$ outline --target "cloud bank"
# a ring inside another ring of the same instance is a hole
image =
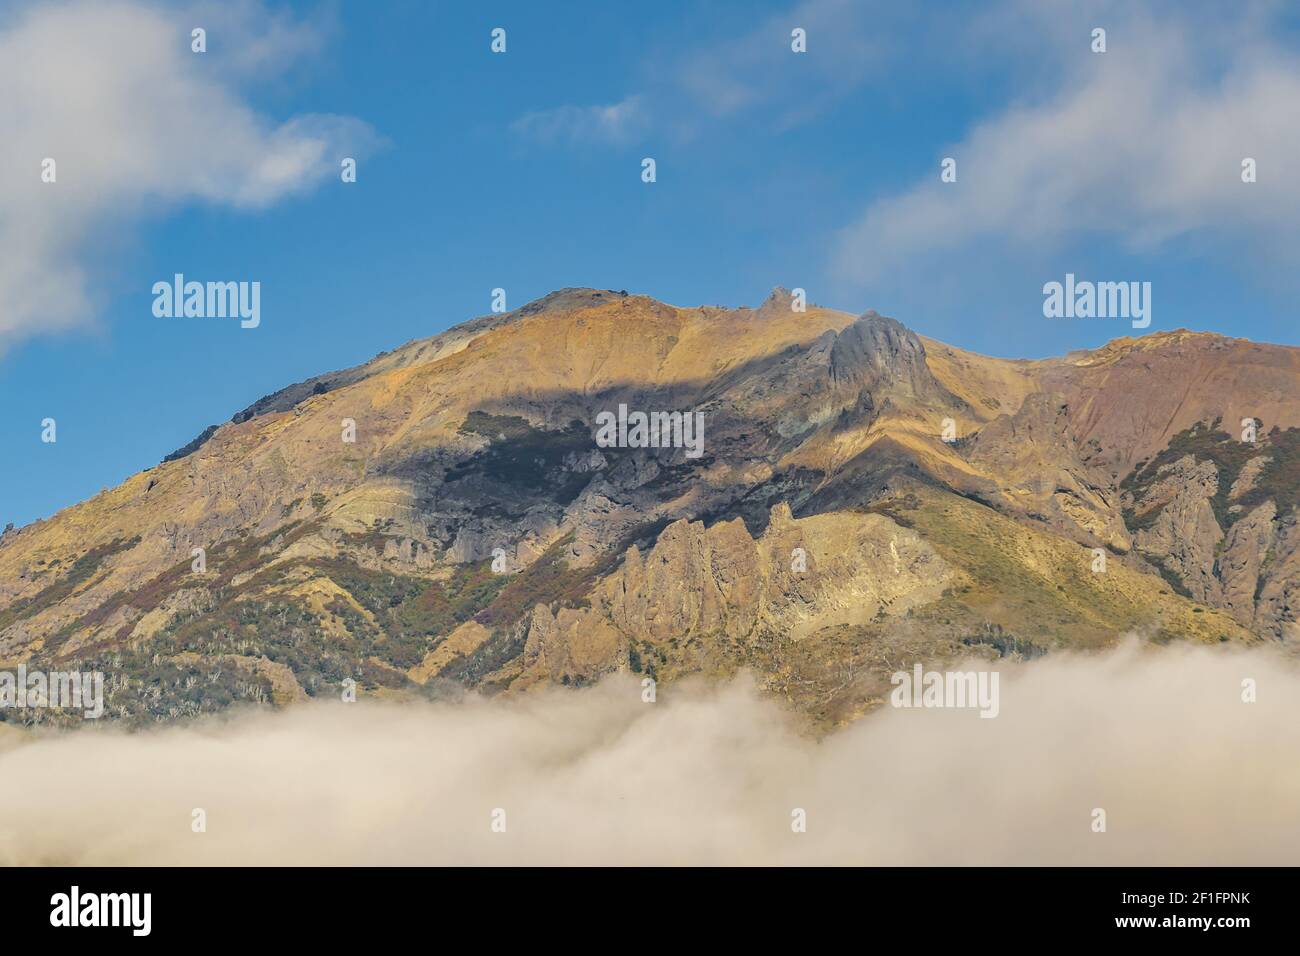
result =
[[[662,687],[656,704],[642,703],[637,682],[619,677],[584,691],[559,690],[512,700],[410,705],[312,705],[215,724],[142,733],[82,732],[30,742],[15,731],[0,737],[0,819],[0,863],[47,864],[1294,864],[1300,857],[1300,762],[1300,670],[1276,652],[1133,645],[1102,656],[1057,655],[1002,670],[1000,716],[989,721],[970,711],[882,709],[817,742],[802,735],[778,706],[745,683]],[[192,809],[206,810],[207,833],[191,832]],[[1241,701],[1245,677],[1257,684],[1258,702]],[[807,832],[792,832],[794,809],[806,812]],[[1097,808],[1106,810],[1106,833],[1092,832]],[[505,810],[505,832],[492,832],[493,812]]]
[[[137,0],[23,5],[0,19],[0,143],[0,343],[0,349],[33,335],[84,325],[94,320],[97,268],[141,221],[193,202],[255,210],[308,190],[338,172],[341,157],[361,155],[375,143],[374,133],[358,119],[306,114],[280,123],[257,112],[248,102],[246,88],[321,47],[323,27],[268,13],[258,3],[204,4],[190,8],[155,5]],[[191,30],[200,25],[207,31],[208,53],[191,52]],[[46,159],[54,160],[54,182],[43,181]]]

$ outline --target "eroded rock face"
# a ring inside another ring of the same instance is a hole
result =
[[[919,338],[895,320],[870,312],[837,335],[832,344],[829,355],[829,378],[835,388],[848,391],[874,390],[885,392],[891,401],[918,403],[936,402],[948,398],[927,365],[925,349]]]
[[[1221,585],[1215,574],[1216,556],[1223,533],[1215,517],[1210,499],[1218,492],[1218,471],[1211,462],[1199,462],[1188,455],[1161,473],[1154,491],[1154,502],[1164,502],[1151,528],[1136,533],[1135,542],[1140,550],[1162,562],[1166,569],[1176,574],[1189,593],[1198,601],[1215,605],[1221,602]],[[1145,511],[1157,506],[1148,498],[1142,503]]]
[[[1261,563],[1260,579],[1256,586],[1257,593],[1254,626],[1258,631],[1280,639],[1293,640],[1300,639],[1300,565],[1300,527],[1293,513],[1283,521],[1275,522],[1273,535]]]
[[[554,615],[541,606],[534,613],[525,656],[531,668],[544,670],[549,675],[588,679],[626,662],[629,641],[656,644],[687,642],[706,635],[715,645],[746,641],[759,632],[779,633],[796,641],[825,628],[865,625],[937,599],[958,575],[917,535],[880,514],[837,514],[795,519],[785,503],[773,507],[766,531],[755,540],[739,518],[711,525],[681,520],[668,526],[645,556],[636,547],[630,548],[620,569],[596,587],[587,610],[562,609]]]
[[[1027,397],[1015,414],[1000,416],[982,428],[971,440],[963,455],[993,477],[983,485],[986,492],[1006,510],[1042,520],[1056,531],[1090,545],[1099,544],[1120,552],[1127,552],[1132,543],[1118,511],[1118,493],[1105,471],[1082,461],[1066,403],[1058,396],[1038,392]]]
[[[561,683],[580,683],[612,670],[628,660],[626,639],[611,625],[600,617],[573,608],[561,608],[554,614],[544,605],[538,605],[530,615],[523,658],[525,670],[521,690],[540,679]]]
[[[1221,583],[1221,604],[1237,620],[1248,627],[1254,624],[1256,613],[1255,603],[1265,565],[1275,537],[1274,524],[1277,516],[1276,505],[1268,500],[1231,525],[1218,558],[1217,568]],[[1276,620],[1270,620],[1264,625],[1270,633],[1276,633]]]

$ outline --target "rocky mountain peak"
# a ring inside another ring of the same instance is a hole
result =
[[[795,312],[793,293],[778,287],[758,309],[674,306],[621,291],[566,287],[506,313],[484,315],[347,369],[299,382],[259,400],[160,464],[89,500],[0,538],[0,660],[116,669],[114,715],[144,721],[195,711],[184,686],[220,686],[198,709],[240,699],[278,703],[334,691],[346,674],[373,694],[449,685],[516,694],[542,683],[582,684],[619,668],[663,678],[753,670],[765,685],[820,722],[848,719],[876,701],[890,663],[1106,643],[1137,627],[1198,640],[1255,640],[1289,633],[1300,601],[1300,544],[1290,495],[1300,414],[1299,351],[1173,332],[1113,348],[1108,362],[994,360],[922,338],[894,319],[869,310],[858,316],[812,305]],[[596,416],[620,408],[666,421],[663,441],[596,442]],[[1233,423],[1249,415],[1266,423],[1258,454],[1243,455]],[[1182,473],[1208,476],[1180,498],[1169,483]],[[1114,558],[1105,576],[1089,570],[1097,548]],[[698,444],[672,438],[689,414]],[[207,569],[192,570],[193,550],[203,549]]]

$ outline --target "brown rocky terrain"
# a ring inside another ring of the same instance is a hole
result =
[[[893,670],[975,654],[1033,656],[1068,646],[1102,647],[1133,631],[1158,641],[1291,641],[1299,637],[1300,537],[1294,518],[1300,478],[1300,350],[1182,331],[1118,340],[1096,351],[1039,361],[993,360],[922,338],[890,318],[794,305],[779,288],[759,308],[680,308],[626,293],[571,288],[506,314],[489,316],[265,397],[120,486],[0,538],[0,663],[101,668],[108,675],[110,715],[134,722],[183,718],[244,702],[277,707],[357,681],[360,694],[524,693],[544,683],[580,685],[622,668],[667,681],[692,673],[723,676],[745,669],[818,723],[835,724],[876,706]],[[596,416],[624,404],[631,410],[703,413],[704,449],[603,447],[594,440]],[[1242,419],[1259,423],[1252,441],[1243,439]]]

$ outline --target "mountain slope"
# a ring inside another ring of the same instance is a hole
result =
[[[641,670],[662,679],[748,668],[818,722],[847,720],[876,704],[893,669],[970,653],[1036,655],[1064,646],[1101,646],[1132,630],[1160,639],[1273,641],[1294,636],[1300,537],[1294,530],[1293,426],[1300,417],[1300,351],[1178,331],[1116,342],[1096,351],[1043,361],[993,360],[918,337],[893,319],[795,305],[783,289],[755,309],[681,308],[625,293],[572,288],[266,396],[162,463],[87,501],[0,538],[0,662],[103,669],[110,677],[110,714],[131,720],[174,719],[247,701],[278,704],[337,690],[350,677],[372,694],[439,694],[466,686],[516,694],[542,683],[586,683],[613,669]],[[685,448],[603,447],[594,440],[598,415],[619,408],[703,415],[702,455]],[[1263,419],[1257,443],[1235,441],[1212,422]]]

